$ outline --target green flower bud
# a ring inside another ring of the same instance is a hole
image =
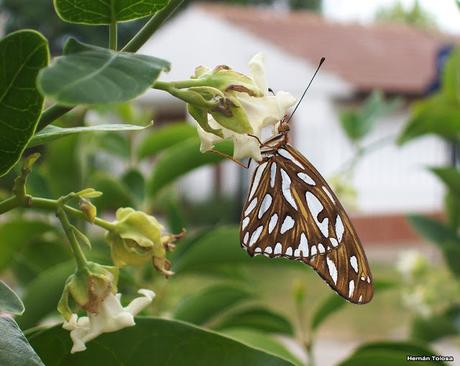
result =
[[[58,306],[58,310],[67,321],[72,314],[70,304],[70,300],[79,307],[89,312],[95,313],[99,307],[101,302],[111,293],[115,293],[117,288],[118,278],[118,269],[115,267],[102,265],[92,262],[88,262],[86,267],[69,276],[67,280],[60,300]]]
[[[92,223],[93,223],[97,215],[97,209],[88,199],[82,198],[81,198],[79,203],[79,207],[87,219]]]
[[[114,226],[113,230],[107,233],[106,238],[111,246],[111,250],[112,258],[116,266],[120,266],[132,265],[137,266],[145,264],[148,261],[152,261],[156,269],[168,276],[174,274],[169,271],[170,265],[166,258],[166,252],[173,249],[173,242],[181,237],[183,234],[162,236],[161,232],[163,228],[154,217],[140,211],[136,211],[131,208],[119,208],[116,213],[117,220],[113,222]]]

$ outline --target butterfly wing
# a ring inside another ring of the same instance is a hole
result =
[[[285,257],[291,259],[300,260],[313,267],[326,282],[341,296],[354,303],[367,303],[372,299],[373,293],[372,278],[367,260],[359,239],[344,209],[324,179],[308,160],[293,147],[288,144],[281,147],[266,161],[259,165],[254,174],[246,203],[243,209],[240,234],[242,246],[251,256],[261,254],[271,257]]]

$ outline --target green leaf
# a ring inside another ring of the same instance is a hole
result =
[[[432,316],[427,318],[418,317],[412,322],[411,331],[411,336],[412,338],[426,342],[432,342],[437,341],[445,337],[460,334],[460,308],[457,306],[450,309],[441,314]]]
[[[448,223],[451,229],[456,230],[460,227],[460,196],[449,191],[445,195],[444,201],[444,205]]]
[[[304,366],[304,363],[297,358],[280,342],[272,336],[268,334],[250,329],[238,328],[233,328],[229,329],[225,329],[222,333],[234,339],[257,349],[260,349],[285,359],[297,366]]]
[[[130,100],[140,95],[148,89],[158,77],[162,71],[169,69],[169,62],[154,57],[143,55],[113,51],[108,49],[84,44],[72,39],[65,44],[64,55],[54,59],[50,66],[42,70],[38,76],[38,86],[43,94],[54,99],[61,105],[96,104],[116,103]]]
[[[430,360],[432,355],[438,355],[434,351],[414,343],[406,342],[377,342],[375,343],[369,343],[360,347],[348,358],[340,363],[338,366],[390,366],[408,366],[407,356],[428,356]],[[422,365],[433,366],[448,366],[445,362],[440,361],[424,361]]]
[[[186,298],[180,302],[174,312],[173,317],[176,319],[181,320],[199,325],[203,325],[211,320],[216,316],[243,301],[251,298],[251,294],[247,291],[235,286],[227,285],[218,285],[208,288],[207,288],[200,292],[192,295]]]
[[[169,125],[153,130],[152,133],[145,138],[141,142],[138,149],[138,155],[140,159],[153,156],[166,149],[174,145],[182,142],[190,138],[197,137],[196,128],[186,122],[182,122]]]
[[[290,362],[256,349],[250,347],[226,337],[180,322],[162,319],[150,318],[136,318],[136,325],[113,333],[104,334],[87,344],[88,348],[85,352],[70,354],[71,340],[67,331],[58,326],[31,336],[30,341],[35,350],[42,358],[47,366],[62,366],[66,365],[81,366],[117,365],[134,366],[166,365],[171,366],[201,366],[208,365],[231,366],[239,365],[262,366],[293,366]]]
[[[445,244],[451,241],[455,242],[459,242],[459,238],[455,230],[452,230],[450,227],[439,221],[422,215],[417,215],[409,215],[408,219],[410,223],[418,233],[428,240],[433,242],[442,248]]]
[[[460,94],[460,49],[458,47],[452,50],[443,68],[442,77],[442,94],[448,99],[458,103],[459,98]]]
[[[40,33],[30,30],[22,30],[10,34],[0,41],[0,69],[3,73],[0,82],[0,176],[6,174],[16,163],[20,158],[31,137],[34,133],[42,110],[44,99],[38,91],[36,85],[36,78],[39,70],[47,65],[49,60],[49,54],[47,41]]]
[[[133,20],[153,15],[157,11],[164,7],[169,2],[166,0],[101,0],[97,1],[89,0],[72,1],[68,0],[54,0],[54,5],[57,13],[62,20],[73,23],[90,24],[96,25],[99,24],[110,24],[113,22],[120,22]]]
[[[20,326],[24,329],[30,328],[37,325],[38,322],[51,313],[55,312],[67,278],[71,274],[75,271],[75,266],[74,261],[69,261],[54,266],[42,272],[27,286],[23,299],[26,310],[22,316],[17,319]]]
[[[0,281],[0,312],[6,312],[17,315],[21,315],[24,311],[24,306],[21,300],[13,290],[7,285],[2,281]]]
[[[133,196],[126,185],[117,178],[103,172],[97,172],[91,176],[89,180],[89,185],[99,191],[103,192],[103,195],[93,200],[93,202],[99,211],[110,210],[114,210],[120,207],[130,207],[134,206]]]
[[[126,161],[130,161],[131,155],[131,143],[130,139],[126,134],[110,133],[106,133],[102,134],[98,134],[96,140],[96,144],[97,148],[101,149],[107,152],[112,155],[120,158]]]
[[[139,170],[133,168],[124,173],[122,177],[122,181],[127,188],[128,188],[131,193],[136,199],[138,203],[142,203],[144,199],[145,191],[145,182],[144,177]]]
[[[343,298],[334,293],[328,296],[325,300],[318,305],[312,317],[311,324],[311,328],[312,332],[316,332],[320,325],[333,314],[343,308],[347,303]],[[374,280],[374,287],[376,292],[380,292],[389,289],[396,288],[397,283],[392,281],[386,280]]]
[[[228,315],[218,322],[213,328],[219,330],[230,328],[247,328],[270,333],[276,333],[289,335],[293,335],[294,331],[290,322],[286,317],[265,308],[259,307],[254,307],[252,308],[239,310]]]
[[[431,97],[415,103],[412,108],[410,120],[398,139],[398,144],[403,144],[410,140],[425,134],[434,134],[450,140],[460,138],[460,103],[448,100],[445,96],[437,94]]]
[[[320,303],[313,315],[311,323],[311,327],[312,331],[316,331],[321,324],[331,315],[343,308],[347,303],[344,299],[335,294],[330,294],[324,301]]]
[[[43,129],[33,136],[28,145],[29,148],[39,145],[45,144],[50,142],[70,135],[77,134],[81,134],[95,132],[111,132],[115,131],[119,132],[128,131],[139,131],[149,127],[150,126],[141,126],[125,124],[101,124],[103,125],[87,126],[78,127],[62,128],[57,126],[49,125]]]
[[[191,138],[166,150],[158,160],[153,171],[148,184],[148,191],[153,198],[162,188],[171,183],[178,178],[195,169],[204,165],[215,164],[223,160],[221,156],[211,152],[201,153],[199,148],[201,142],[196,138]],[[217,150],[232,156],[232,143],[229,141],[224,141],[216,146]]]
[[[0,334],[2,335],[0,338],[0,365],[10,366],[45,366],[26,339],[14,320],[6,317],[0,317]]]
[[[251,257],[241,248],[239,236],[239,227],[235,226],[219,226],[218,228],[205,232],[199,234],[196,238],[190,237],[181,242],[176,255],[172,256],[173,266],[172,270],[177,274],[183,274],[189,272],[196,272],[203,273],[225,265],[233,266],[239,264],[270,264],[270,266],[283,265],[297,266],[297,268],[305,268],[302,263],[281,258],[275,259],[268,259],[263,256]]]
[[[55,231],[54,227],[51,225],[42,221],[36,220],[12,219],[12,220],[4,222],[0,224],[0,271],[6,268],[10,264],[13,257],[25,247],[36,241],[44,235],[52,233]]]
[[[446,167],[441,167],[437,168],[432,168],[430,169],[447,187],[451,192],[455,194],[460,198],[460,172],[456,168]]]

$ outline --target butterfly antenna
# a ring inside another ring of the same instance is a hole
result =
[[[317,68],[309,82],[307,86],[294,109],[287,121],[287,123],[289,122],[301,103],[305,95],[316,76],[318,72],[325,60],[325,57],[322,57],[317,67]]]

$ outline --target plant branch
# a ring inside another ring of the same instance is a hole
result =
[[[122,51],[129,52],[136,52],[142,45],[146,43],[149,39],[159,28],[176,10],[183,2],[185,0],[170,0],[170,2],[162,9],[155,14],[143,27],[122,49]]]
[[[121,51],[128,52],[135,52],[147,41],[184,1],[185,0],[171,0],[163,9],[156,13],[132,39],[125,45]],[[56,104],[46,109],[41,116],[37,128],[37,132],[41,130],[53,122],[60,117],[64,115],[74,108],[74,106],[62,106]]]
[[[76,237],[71,224],[69,221],[63,206],[64,205],[57,202],[58,208],[57,206],[56,215],[60,221],[62,226],[71,246],[77,265],[77,269],[81,270],[87,267],[87,261],[85,256]]]

